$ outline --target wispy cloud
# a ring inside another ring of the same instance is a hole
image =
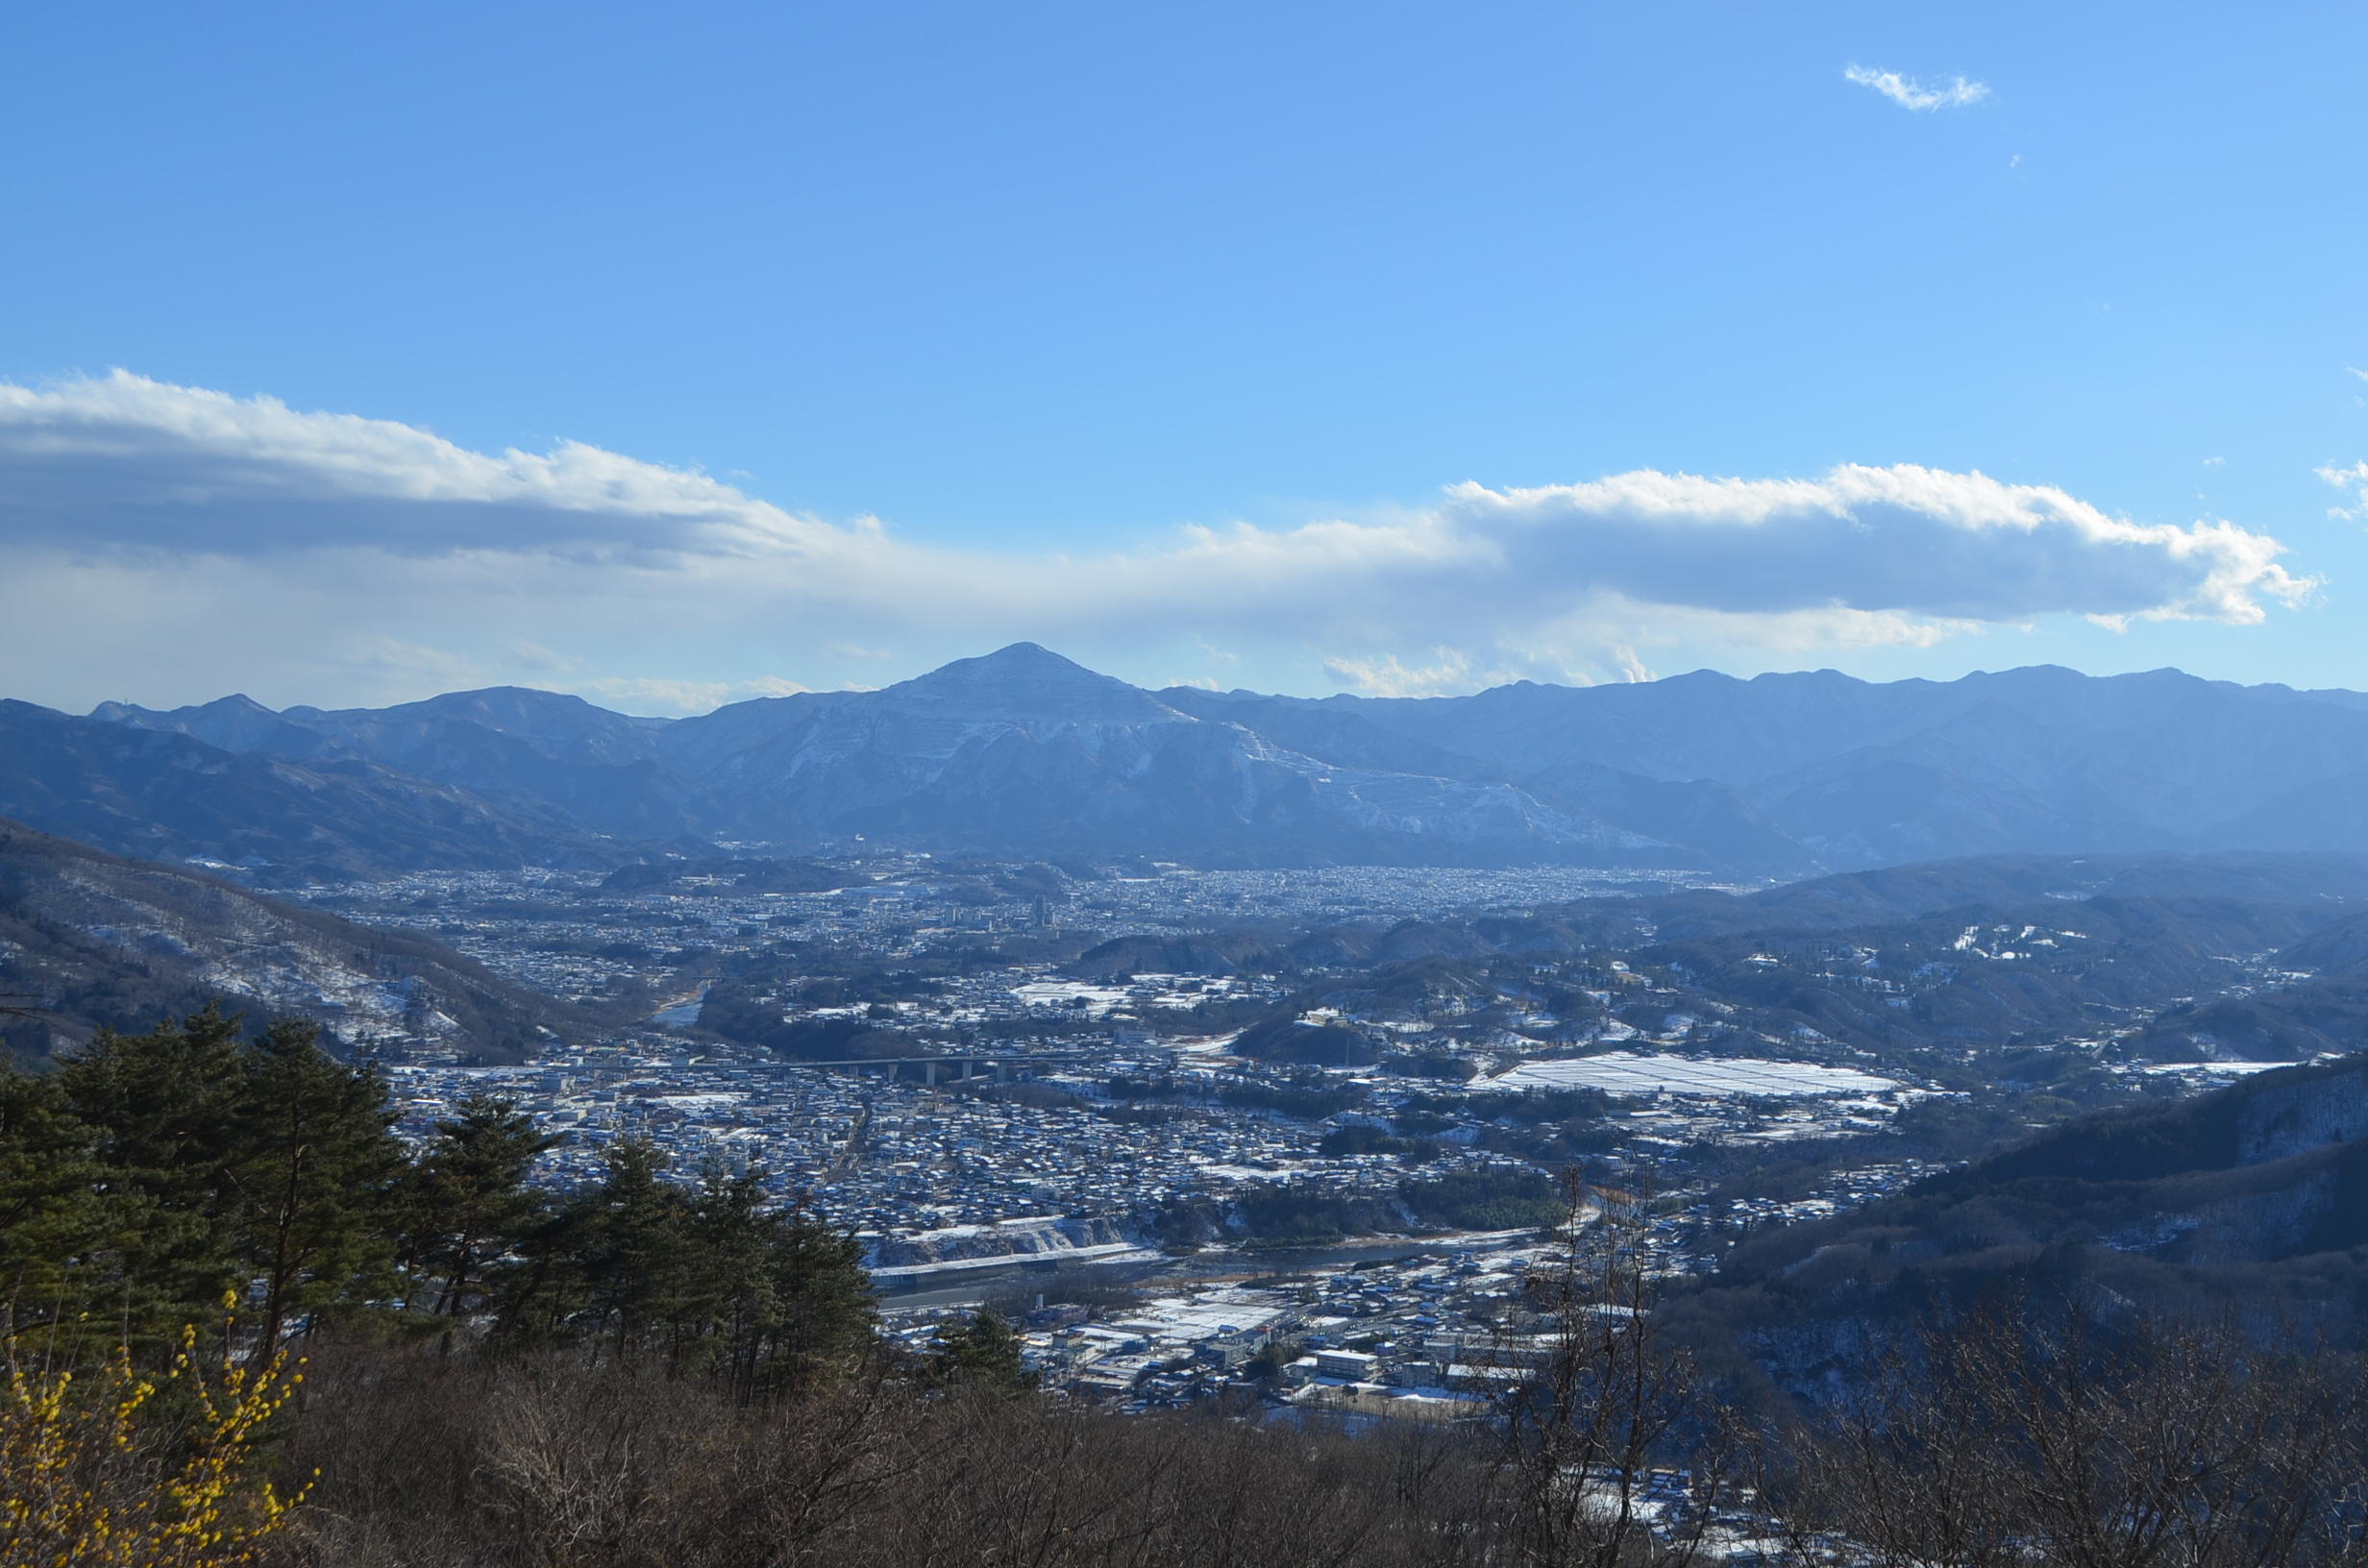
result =
[[[1960,75],[1944,85],[1928,86],[1918,79],[1891,71],[1882,71],[1853,63],[1844,68],[1845,80],[1871,89],[1904,109],[1920,112],[1975,106],[1990,97],[1988,86]]]
[[[584,683],[585,691],[631,711],[705,712],[723,704],[733,696],[731,683],[675,680],[652,677],[600,677]]]
[[[806,693],[810,688],[785,677],[765,675],[743,680],[702,680],[646,676],[603,676],[575,682],[581,693],[634,712],[701,713],[729,702]]]
[[[1842,466],[1812,478],[1714,478],[1645,470],[1531,489],[1466,483],[1387,514],[1273,528],[1192,527],[1135,551],[1067,555],[915,544],[876,520],[827,521],[790,512],[710,477],[573,444],[546,453],[471,452],[411,427],[117,376],[41,388],[0,385],[0,571],[11,582],[11,615],[0,619],[0,668],[50,673],[42,700],[164,699],[270,687],[289,700],[377,701],[457,684],[517,678],[680,708],[862,673],[854,659],[886,646],[914,661],[1024,637],[1092,650],[1161,640],[1189,662],[1195,637],[1250,655],[1338,660],[1333,677],[1370,689],[1431,690],[1516,674],[1616,675],[1637,648],[1742,646],[1794,649],[1912,646],[2053,615],[2249,624],[2306,598],[2314,580],[2286,571],[2279,540],[2227,522],[2138,523],[2055,488],[1915,466]]]
[[[2352,494],[2357,504],[2350,507],[2330,507],[2330,516],[2342,520],[2368,522],[2368,459],[2345,468],[2331,465],[2319,468],[2315,472],[2328,483]]]
[[[1458,694],[1512,679],[1526,672],[1508,670],[1483,671],[1468,650],[1443,646],[1430,650],[1431,663],[1409,666],[1394,653],[1365,658],[1334,657],[1324,661],[1325,673],[1342,685],[1369,695],[1386,697],[1422,697]]]

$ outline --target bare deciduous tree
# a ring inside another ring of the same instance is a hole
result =
[[[1883,1568],[2056,1564],[2085,1568],[2282,1568],[2368,1562],[2361,1514],[2368,1451],[2363,1442],[2364,1387],[2357,1365],[2341,1357],[2261,1350],[2232,1326],[2125,1325],[2106,1335],[2068,1307],[2043,1312],[2021,1301],[1934,1321],[1909,1342],[1881,1356],[1829,1417],[1788,1439],[1789,1478],[1774,1489],[1797,1559],[1824,1560],[1840,1541]]]
[[[1528,1370],[1499,1399],[1511,1544],[1518,1561],[1543,1568],[1617,1568],[1630,1564],[1686,1564],[1697,1556],[1708,1513],[1695,1505],[1715,1479],[1698,1470],[1682,1478],[1654,1468],[1667,1461],[1680,1426],[1698,1412],[1699,1380],[1690,1356],[1667,1339],[1655,1314],[1655,1288],[1647,1255],[1650,1230],[1643,1202],[1634,1193],[1586,1188],[1574,1175],[1566,1180],[1571,1217],[1550,1265],[1530,1277],[1527,1293],[1538,1331],[1523,1341],[1500,1340],[1495,1359],[1505,1370]],[[1711,1459],[1713,1444],[1690,1442],[1696,1467]]]

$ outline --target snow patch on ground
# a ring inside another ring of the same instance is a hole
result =
[[[1616,1094],[1634,1095],[1656,1092],[1714,1097],[1756,1096],[1788,1097],[1877,1093],[1900,1090],[1908,1086],[1856,1069],[1747,1058],[1700,1060],[1664,1054],[1650,1055],[1614,1052],[1584,1058],[1525,1063],[1476,1087],[1505,1090],[1592,1088]]]

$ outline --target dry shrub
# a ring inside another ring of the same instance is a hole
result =
[[[293,1460],[323,1470],[322,1491],[280,1560],[321,1568],[490,1568],[496,1564],[580,1568],[777,1568],[811,1562],[863,1568],[987,1563],[1256,1568],[1268,1564],[1448,1564],[1474,1559],[1488,1530],[1488,1470],[1451,1434],[1361,1435],[1211,1415],[1130,1419],[1052,1398],[919,1387],[881,1366],[826,1392],[750,1410],[707,1385],[555,1353],[498,1361],[400,1346],[325,1353]]]

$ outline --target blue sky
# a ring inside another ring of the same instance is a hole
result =
[[[103,698],[376,702],[497,680],[564,687],[639,711],[678,711],[773,689],[880,683],[1022,637],[1129,677],[1322,693],[1827,665],[1880,678],[2040,662],[2368,687],[2368,469],[2366,12],[2356,6],[1267,5],[1252,7],[54,7],[13,17],[0,62],[0,569],[17,583],[0,635],[9,694],[77,708]]]

